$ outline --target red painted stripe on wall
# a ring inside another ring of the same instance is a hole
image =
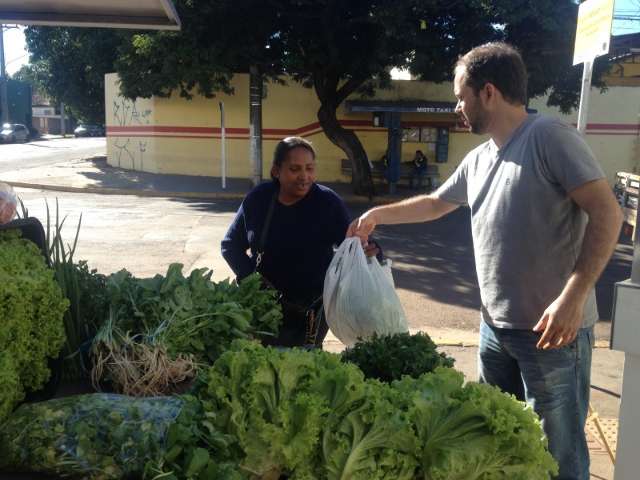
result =
[[[155,126],[107,126],[107,136],[119,137],[124,136],[156,136],[180,138],[221,138],[221,129],[217,127]],[[587,125],[587,133],[594,135],[640,135],[640,124],[616,124],[593,123]],[[311,136],[323,132],[318,121],[296,129],[264,128],[263,133],[264,137],[272,136],[278,139],[288,136]],[[349,128],[355,131],[386,133],[386,128],[372,128],[371,122],[360,120],[340,120],[340,124],[344,127],[361,127],[359,128]],[[227,138],[241,139],[249,137],[249,128],[226,128]],[[425,122],[406,122],[403,126],[437,125],[435,123]],[[467,129],[463,130],[453,127],[452,133],[468,133]]]

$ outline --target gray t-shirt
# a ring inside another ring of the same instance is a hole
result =
[[[499,328],[530,329],[538,322],[544,311],[560,294],[573,270],[580,252],[588,217],[568,195],[570,191],[590,181],[604,178],[604,174],[588,146],[576,129],[554,118],[530,115],[499,150],[492,139],[471,151],[453,174],[440,188],[436,194],[445,201],[470,207],[475,257],[482,301],[481,314],[486,322]],[[594,291],[591,291],[585,308],[583,327],[592,326],[598,319]]]

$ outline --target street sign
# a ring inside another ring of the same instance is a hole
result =
[[[579,9],[575,43],[573,65],[589,61],[593,61],[595,57],[607,54],[609,50],[611,31],[613,19],[614,0],[588,0],[580,4]]]

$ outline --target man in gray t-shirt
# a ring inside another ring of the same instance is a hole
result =
[[[594,285],[615,248],[622,220],[621,212],[601,169],[588,146],[575,129],[557,120],[527,113],[527,72],[521,57],[513,47],[503,43],[490,43],[473,49],[459,60],[455,69],[454,92],[458,100],[456,109],[472,133],[489,135],[491,139],[469,153],[454,173],[434,194],[418,196],[398,203],[369,210],[350,225],[347,236],[358,235],[365,243],[377,224],[396,224],[435,220],[462,205],[470,206],[475,258],[481,296],[481,320],[478,366],[480,381],[492,384],[530,403],[540,416],[549,441],[549,449],[559,465],[559,479],[588,480],[589,461],[584,429],[588,406],[593,325],[597,319]]]
[[[577,130],[557,120],[536,115],[528,115],[500,149],[491,139],[469,153],[455,172],[438,191],[439,198],[453,204],[470,206],[471,213],[474,250],[482,300],[481,314],[484,321],[495,327],[532,330],[548,306],[556,299],[574,270],[581,248],[587,219],[586,215],[566,193],[586,183],[605,178],[602,170]],[[597,320],[594,290],[590,288],[582,327],[592,326]]]

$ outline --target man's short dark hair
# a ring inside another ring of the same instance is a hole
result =
[[[472,49],[458,60],[455,66],[454,72],[464,69],[466,73],[465,83],[477,94],[488,83],[492,83],[509,103],[527,105],[527,71],[520,53],[511,45],[501,42],[490,42]]]

